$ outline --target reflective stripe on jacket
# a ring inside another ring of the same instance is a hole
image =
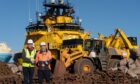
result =
[[[50,61],[52,59],[51,52],[50,51],[44,52],[42,52],[38,51],[36,55],[36,62],[43,61]]]
[[[35,49],[30,52],[29,51],[28,49],[24,49],[25,53],[25,58],[30,60],[30,62],[23,61],[22,66],[25,67],[34,67],[34,66],[31,62],[31,61],[34,61],[35,59],[36,50]]]

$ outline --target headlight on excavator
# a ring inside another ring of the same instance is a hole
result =
[[[91,57],[95,58],[96,57],[96,53],[93,51],[91,51],[89,55],[89,57]]]

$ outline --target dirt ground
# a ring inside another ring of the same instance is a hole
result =
[[[135,78],[133,78],[127,74],[125,74],[120,71],[110,71],[106,72],[96,71],[95,73],[91,74],[79,74],[81,75],[75,74],[65,74],[64,76],[60,77],[52,76],[51,80],[51,84],[140,84],[139,80]],[[35,82],[33,83],[38,84],[38,80],[37,79],[33,81]],[[44,84],[46,84],[45,81]]]
[[[21,84],[22,82],[22,80],[20,76],[12,73],[11,69],[10,69],[6,63],[0,62],[0,84]]]
[[[127,74],[125,74],[120,71],[111,71],[105,72],[97,71],[91,74],[79,74],[81,75],[75,74],[65,74],[65,75],[60,77],[52,76],[51,80],[51,84],[140,84],[139,80],[135,78],[133,78]],[[13,74],[11,70],[6,63],[0,62],[0,84],[22,84],[22,77],[21,77],[18,75],[17,74]],[[34,84],[38,84],[38,80],[36,79],[34,79]],[[44,84],[46,84],[45,82]]]
[[[51,81],[52,84],[140,84],[138,79],[130,77],[129,75],[125,74],[124,75],[121,71],[117,71],[111,72],[113,71],[103,72],[98,71],[92,74],[81,75],[75,74],[67,74],[63,77],[53,77]]]

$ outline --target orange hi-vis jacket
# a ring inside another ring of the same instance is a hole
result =
[[[36,55],[36,62],[43,61],[50,61],[52,59],[51,52],[50,51],[44,52],[42,52],[38,51]]]

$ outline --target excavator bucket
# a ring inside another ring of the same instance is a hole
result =
[[[63,62],[59,60],[56,60],[56,62],[54,70],[54,76],[60,77],[64,75],[66,72],[66,68]]]

